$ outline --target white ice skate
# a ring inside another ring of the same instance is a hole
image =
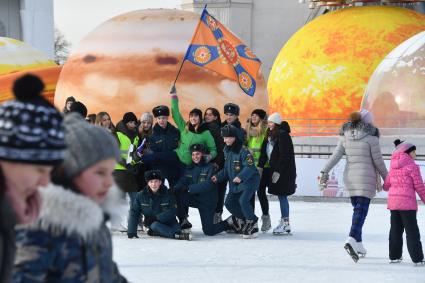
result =
[[[415,265],[413,266],[417,267],[421,267],[425,266],[425,261],[421,261],[413,264]]]
[[[356,247],[356,251],[360,258],[361,257],[365,257],[367,253],[367,251],[364,247],[362,243],[363,242],[357,242],[356,245],[357,243]]]
[[[291,233],[291,227],[289,222],[289,218],[281,218],[281,219],[277,227],[273,229],[273,234],[276,235],[290,235]]]
[[[404,258],[400,258],[398,259],[390,260],[389,262],[390,264],[394,264],[401,263],[403,259]]]
[[[269,215],[262,215],[261,219],[262,221],[261,231],[264,232],[266,232],[271,229],[271,220]]]
[[[359,256],[356,251],[357,245],[357,244],[356,240],[352,237],[348,237],[348,238],[345,243],[344,248],[356,264],[359,259]]]

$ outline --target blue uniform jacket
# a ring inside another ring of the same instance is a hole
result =
[[[171,225],[177,224],[176,215],[176,204],[174,196],[170,193],[166,186],[162,185],[158,191],[155,195],[147,186],[141,191],[137,193],[136,197],[133,204],[133,208],[131,211],[138,220],[142,214],[146,217],[156,217],[158,221],[164,224]],[[136,233],[138,227],[132,227],[131,228],[129,224],[128,231]],[[136,226],[139,221],[136,222]]]
[[[214,171],[214,166],[210,163],[206,163],[202,162],[199,164],[193,164],[187,167],[184,174],[177,183],[174,188],[175,191],[181,191],[184,187],[188,189],[189,194],[191,194],[198,208],[211,208],[215,209],[218,195],[217,196],[216,185],[211,181]]]
[[[230,147],[226,146],[224,150],[225,160],[224,168],[219,171],[217,175],[218,183],[228,181],[229,183],[229,193],[239,193],[245,190],[252,190],[254,191],[258,189],[257,185],[259,184],[260,178],[259,172],[254,163],[254,159],[252,155],[247,148],[243,147],[240,141],[237,139],[234,144]],[[233,179],[238,176],[242,181],[241,184],[233,183]]]

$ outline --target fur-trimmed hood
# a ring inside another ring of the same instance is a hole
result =
[[[340,136],[345,136],[345,137],[350,139],[357,140],[361,139],[368,135],[379,137],[379,132],[378,128],[377,128],[371,124],[360,122],[356,123],[348,122],[344,124],[343,125],[340,130]]]
[[[109,190],[107,198],[101,206],[89,198],[83,195],[57,185],[51,184],[46,187],[40,189],[42,200],[42,205],[39,217],[34,223],[20,226],[20,228],[30,228],[39,229],[55,233],[65,233],[69,235],[76,233],[86,240],[97,232],[105,221],[105,217],[111,213],[116,209],[118,196],[119,194],[118,189],[115,185]]]

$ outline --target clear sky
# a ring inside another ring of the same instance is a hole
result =
[[[97,26],[107,20],[117,15],[127,12],[141,9],[154,8],[180,8],[181,0],[54,0],[54,14],[55,26],[64,34],[66,38],[72,44],[73,48],[83,37]]]

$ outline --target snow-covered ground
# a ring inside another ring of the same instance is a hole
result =
[[[259,235],[257,239],[243,240],[237,235],[223,233],[213,237],[207,237],[202,234],[199,216],[196,209],[190,209],[190,220],[193,226],[194,241],[183,241],[160,238],[152,238],[143,233],[139,239],[128,239],[125,234],[113,234],[114,256],[121,271],[130,282],[248,282],[403,282],[425,282],[425,267],[414,267],[404,244],[404,262],[400,264],[388,264],[388,247],[389,213],[384,204],[372,204],[363,231],[363,242],[369,254],[355,264],[344,250],[343,245],[349,230],[352,210],[350,203],[323,203],[292,201],[291,206],[291,223],[293,231],[293,236],[275,236],[270,232]],[[273,226],[277,224],[280,213],[278,201],[270,201],[270,210]],[[425,206],[419,206],[418,221],[423,241],[425,232]],[[261,214],[258,201],[256,207],[257,216]]]

